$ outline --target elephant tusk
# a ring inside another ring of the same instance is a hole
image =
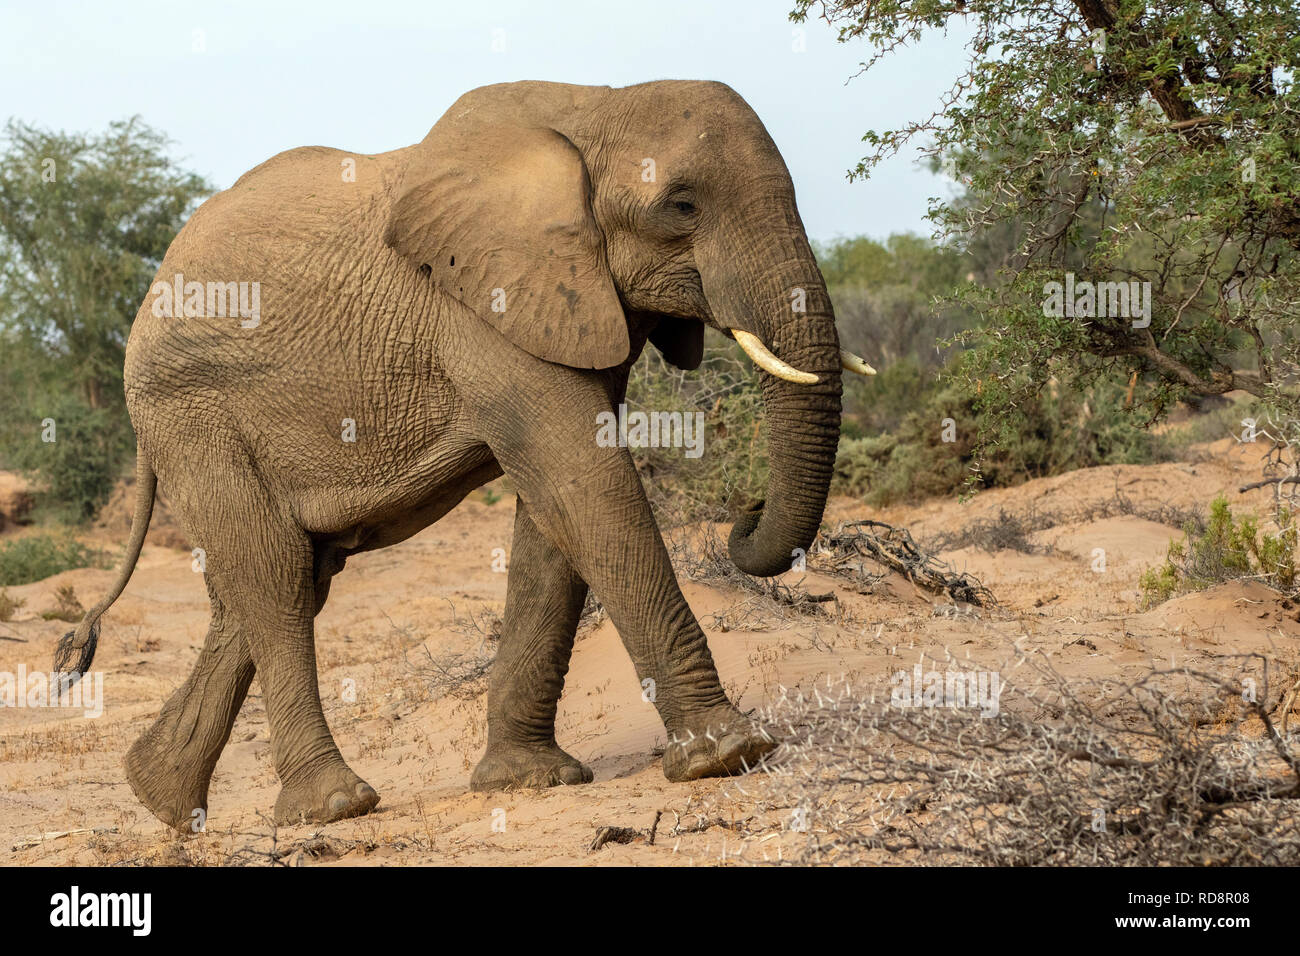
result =
[[[840,350],[840,355],[843,368],[861,375],[868,376],[875,375],[877,371],[862,358],[846,350]]]
[[[801,384],[813,384],[818,382],[819,378],[816,374],[800,371],[777,358],[756,335],[737,329],[730,329],[731,333],[736,341],[753,361],[761,368],[776,377],[791,382]]]

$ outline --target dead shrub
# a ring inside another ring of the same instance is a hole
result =
[[[7,589],[0,588],[0,622],[7,622],[12,620],[14,613],[27,604],[25,599],[13,597]]]
[[[465,700],[474,699],[487,692],[488,678],[501,634],[502,618],[495,610],[486,607],[461,616],[452,604],[453,616],[452,630],[469,640],[475,647],[464,651],[448,651],[434,655],[425,643],[420,645],[421,658],[414,662],[406,655],[407,666],[418,682],[426,688],[429,700],[437,700],[447,696]],[[406,630],[398,628],[399,632],[406,634]]]
[[[58,588],[55,595],[55,605],[41,614],[43,620],[57,620],[72,623],[79,622],[86,612],[76,595],[73,586],[65,585]]]
[[[898,573],[917,586],[935,593],[945,594],[955,602],[987,608],[997,607],[997,601],[992,592],[971,575],[956,571],[920,547],[907,530],[874,520],[843,522],[830,532],[819,535],[813,549],[819,565],[829,573],[848,578],[861,593],[868,593],[884,575],[870,573],[864,560]]]
[[[956,531],[940,533],[926,541],[926,546],[936,553],[972,547],[991,553],[1003,550],[1011,550],[1027,554],[1047,554],[1052,548],[1032,543],[1030,535],[1062,525],[1088,522],[1121,516],[1130,516],[1180,529],[1191,528],[1194,533],[1203,533],[1206,526],[1206,515],[1199,509],[1181,507],[1164,502],[1138,502],[1123,493],[1117,486],[1111,498],[1072,509],[1042,510],[1035,503],[1023,511],[1008,511],[1000,507],[997,516],[972,520]]]
[[[1282,693],[1269,693],[1268,662],[1256,654],[1220,659],[1225,672],[1214,674],[1189,669],[1153,670],[1137,680],[1065,681],[1046,660],[1021,658],[1002,674],[1016,676],[1012,702],[1005,693],[996,717],[946,706],[899,707],[859,687],[824,680],[803,692],[790,691],[756,717],[784,742],[743,785],[743,804],[729,811],[730,791],[698,809],[700,818],[748,816],[744,829],[727,837],[731,855],[740,861],[832,864],[893,861],[922,865],[1295,865],[1300,862],[1300,764],[1290,742],[1272,723]],[[1259,679],[1259,701],[1242,692],[1251,673]]]

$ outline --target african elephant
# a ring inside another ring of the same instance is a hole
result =
[[[490,680],[488,744],[471,778],[474,789],[581,784],[593,773],[557,745],[553,723],[588,586],[606,607],[641,678],[655,681],[655,705],[670,738],[662,769],[673,782],[742,771],[774,746],[725,696],[703,633],[683,597],[628,449],[594,441],[598,416],[622,402],[630,367],[649,340],[679,368],[699,366],[705,324],[735,338],[762,369],[762,392],[772,437],[767,507],[740,516],[728,541],[737,567],[764,577],[789,569],[793,550],[809,546],[821,519],[838,439],[842,363],[867,369],[839,349],[831,303],[798,215],[791,178],[769,134],[743,99],[721,83],[668,81],[616,88],[525,82],[487,86],[462,95],[419,144],[374,156],[309,146],[275,156],[202,205],[173,241],[134,323],[126,350],[125,390],[138,442],[138,493],[127,555],[112,590],[61,643],[55,670],[84,673],[92,660],[100,616],[124,589],[140,550],[159,481],[204,562],[211,626],[194,670],[125,757],[126,773],[138,798],[165,823],[184,829],[206,804],[210,777],[255,672],[262,682],[280,791],[274,817],[281,822],[328,821],[369,812],[380,797],[347,766],[322,715],[312,625],[348,556],[400,542],[436,521],[474,489],[505,473],[519,494],[502,634]]]

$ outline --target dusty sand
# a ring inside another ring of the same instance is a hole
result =
[[[673,785],[663,778],[657,753],[665,734],[608,619],[580,634],[558,716],[559,743],[594,769],[596,782],[582,787],[481,795],[468,792],[469,775],[484,748],[486,695],[473,689],[432,699],[429,656],[474,652],[483,643],[470,621],[488,621],[503,608],[507,575],[493,571],[493,549],[510,547],[514,500],[476,494],[441,521],[401,546],[352,558],[316,623],[320,684],[326,714],[346,759],[383,797],[372,815],[319,827],[271,828],[266,819],[278,793],[260,689],[255,682],[212,781],[207,832],[179,840],[136,801],[120,768],[126,750],[189,670],[206,632],[205,590],[187,551],[148,543],[126,594],[105,618],[95,669],[103,671],[106,703],[100,718],[49,708],[0,708],[0,860],[8,864],[265,863],[273,850],[289,863],[309,865],[532,864],[699,865],[722,860],[729,832],[721,826],[683,834],[692,806],[734,784],[715,780]],[[1177,528],[1123,514],[1065,522],[1030,536],[1047,554],[961,549],[940,556],[989,586],[1004,606],[997,611],[963,610],[896,577],[862,596],[836,578],[807,574],[809,591],[836,593],[849,619],[842,624],[757,618],[746,613],[746,594],[687,581],[683,588],[708,637],[726,687],[746,709],[827,674],[886,685],[889,674],[952,650],[990,664],[1004,660],[1013,643],[1049,654],[1063,675],[1134,676],[1153,663],[1195,664],[1216,653],[1258,651],[1291,668],[1300,655],[1298,611],[1259,583],[1233,583],[1139,611],[1139,575],[1161,559]],[[907,526],[920,541],[1008,509],[1080,514],[1121,492],[1140,506],[1199,506],[1226,490],[1235,511],[1267,512],[1267,491],[1236,494],[1238,484],[1257,478],[1259,449],[1227,440],[1196,448],[1183,463],[1095,468],[981,494],[965,504],[952,499],[875,511],[847,498],[830,502],[828,521],[873,517]],[[86,605],[107,589],[113,571],[85,569],[9,590],[27,603],[0,631],[0,671],[48,670],[55,643],[69,624],[39,620],[59,587],[70,584]],[[648,828],[662,811],[655,839],[588,849],[599,826]],[[97,531],[100,545],[120,550],[126,533],[114,525]],[[46,832],[100,830],[57,837],[24,849],[10,849]],[[1098,547],[1105,551],[1105,571],[1093,571]]]

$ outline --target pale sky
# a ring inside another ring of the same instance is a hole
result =
[[[571,0],[450,3],[445,0],[321,0],[293,4],[276,0],[67,2],[0,0],[0,121],[11,116],[54,129],[90,131],[135,114],[175,140],[174,154],[223,189],[248,169],[285,148],[317,144],[370,154],[418,142],[458,95],[481,84],[528,79],[617,86],[664,78],[721,80],[736,89],[761,116],[792,171],[802,218],[813,240],[863,234],[879,238],[902,230],[929,234],[926,197],[952,194],[955,187],[917,165],[914,149],[879,168],[867,182],[848,183],[844,174],[866,151],[859,138],[868,128],[888,129],[932,113],[964,62],[961,35],[937,36],[878,65],[869,74],[845,83],[871,51],[863,43],[838,44],[832,30],[818,20],[803,25],[806,52],[794,52],[796,26],[786,19],[793,0]]]

